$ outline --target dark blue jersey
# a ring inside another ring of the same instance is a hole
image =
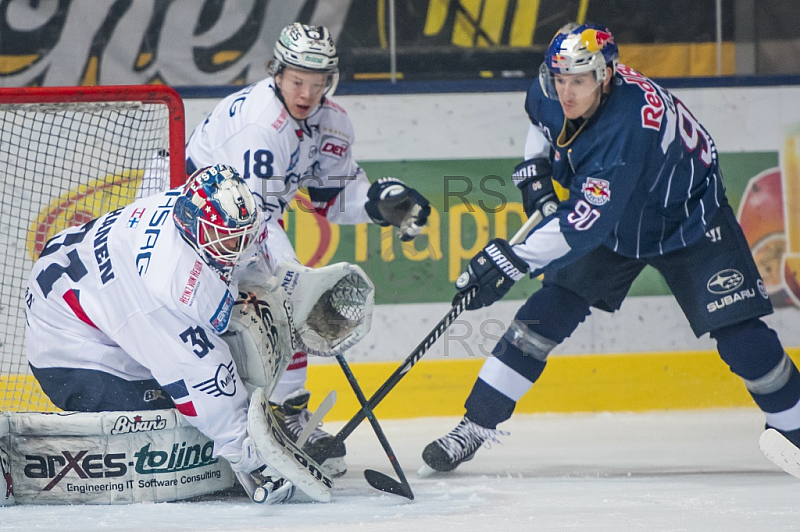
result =
[[[558,268],[602,245],[626,257],[641,258],[656,256],[683,248],[697,242],[704,234],[719,206],[726,201],[718,163],[718,155],[711,137],[680,100],[648,78],[623,65],[619,65],[611,91],[593,116],[570,136],[566,131],[564,114],[558,101],[545,97],[537,79],[528,90],[525,107],[531,121],[550,142],[554,179],[569,191],[569,198],[561,202],[556,213],[546,218],[524,243],[514,247],[518,255],[530,263],[535,274],[546,268]]]

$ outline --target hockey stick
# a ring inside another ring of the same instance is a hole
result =
[[[389,476],[374,470],[366,469],[364,475],[368,483],[377,490],[405,497],[413,501],[414,496],[406,477],[383,431],[353,373],[343,355],[336,355],[336,358],[362,407],[362,412],[368,419],[376,435],[400,480],[399,482]]]
[[[371,397],[368,403],[370,413],[398,383],[405,375],[421,358],[464,310],[466,306],[475,296],[477,289],[473,289],[465,294],[448,312],[397,369],[387,379]],[[365,409],[361,408],[336,435],[328,446],[326,455],[349,436],[365,418]],[[528,234],[542,219],[542,215],[537,210],[523,225],[508,242],[513,245],[524,241]]]
[[[333,407],[337,398],[335,390],[329,393],[306,423],[298,437],[295,443],[296,446],[302,449],[304,445],[312,433],[317,428],[324,417]]]

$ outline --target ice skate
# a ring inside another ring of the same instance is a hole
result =
[[[423,451],[422,457],[426,465],[419,472],[419,476],[426,476],[436,472],[444,472],[453,470],[463,462],[471,460],[478,449],[487,441],[499,443],[497,435],[508,435],[508,432],[482,427],[464,417],[455,429],[443,437],[436,440],[427,445]]]
[[[311,393],[304,389],[300,389],[286,397],[281,405],[272,405],[275,410],[276,417],[284,433],[295,443],[312,415],[307,407]],[[333,439],[332,435],[318,428],[315,428],[302,448],[316,461],[321,465],[324,472],[333,477],[338,477],[346,474],[347,468],[344,458],[346,454],[346,449],[343,442],[336,446],[328,455],[327,459],[323,460],[327,449]]]

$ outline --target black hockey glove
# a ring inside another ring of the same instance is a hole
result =
[[[535,211],[540,211],[544,217],[555,212],[559,200],[555,192],[552,182],[552,165],[549,159],[543,157],[524,161],[515,167],[512,177],[515,183],[521,191],[523,207],[526,214],[529,218]]]
[[[366,210],[371,219],[377,224],[383,226],[394,226],[398,228],[398,235],[402,241],[409,241],[419,235],[431,211],[429,201],[417,191],[396,178],[384,177],[373,183],[368,190],[368,200],[365,205]]]
[[[473,287],[477,287],[477,292],[473,298],[466,306],[466,310],[473,310],[488,306],[501,299],[510,289],[515,282],[523,277],[529,270],[527,263],[515,254],[506,240],[494,239],[470,261],[467,271],[463,272],[456,281],[456,288],[458,292],[453,301],[455,306]]]

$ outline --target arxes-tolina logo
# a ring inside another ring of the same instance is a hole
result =
[[[177,472],[207,466],[218,462],[218,458],[213,457],[214,446],[213,441],[208,441],[204,445],[196,444],[187,446],[186,442],[173,444],[170,452],[155,449],[151,449],[151,444],[147,444],[133,455],[136,459],[135,466],[136,473],[144,475]]]
[[[61,455],[26,455],[25,458],[27,462],[23,470],[25,477],[33,479],[43,479],[48,478],[52,479],[41,491],[50,491],[70,472],[82,479],[114,478],[123,476],[128,472],[126,456],[124,453],[101,454],[89,454],[89,450],[82,450],[77,452],[61,451]]]

